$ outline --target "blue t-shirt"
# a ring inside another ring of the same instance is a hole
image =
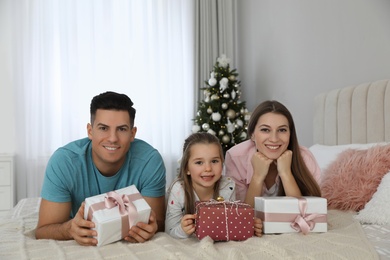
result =
[[[126,155],[126,159],[122,167],[114,176],[106,177],[99,172],[92,160],[92,144],[88,137],[70,143],[56,150],[50,159],[47,166],[42,189],[41,197],[49,201],[56,202],[72,202],[72,208],[70,217],[74,217],[85,198],[126,187],[131,185],[135,185],[142,195],[148,197],[159,197],[165,195],[166,177],[166,170],[161,155],[157,150],[147,143],[139,139],[135,139],[131,144],[130,148]]]

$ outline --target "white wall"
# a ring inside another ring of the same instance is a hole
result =
[[[268,99],[277,99],[286,105],[294,116],[300,143],[307,146],[312,145],[312,138],[313,98],[318,94],[329,90],[371,81],[390,78],[390,0],[296,0],[292,1],[278,0],[239,0],[237,6],[237,46],[237,67],[242,87],[242,99],[247,102],[248,109],[253,110],[258,103]]]
[[[9,36],[12,32],[5,30],[5,24],[10,21],[8,18],[10,14],[6,14],[4,5],[6,1],[0,1],[0,154],[5,153],[15,153],[15,136],[14,134],[15,130],[14,111],[15,111],[13,102],[14,94],[12,86],[11,75],[12,66],[10,58],[10,41],[9,43],[10,36]]]

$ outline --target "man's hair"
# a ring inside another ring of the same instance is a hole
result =
[[[135,116],[136,112],[135,108],[133,108],[133,103],[127,95],[109,91],[107,91],[96,96],[92,99],[90,107],[91,124],[93,125],[95,118],[97,109],[124,111],[128,111],[130,120],[130,127],[132,128],[134,125]]]

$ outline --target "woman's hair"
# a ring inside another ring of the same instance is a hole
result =
[[[249,121],[247,133],[250,139],[255,130],[255,128],[259,118],[263,115],[267,113],[274,113],[282,115],[286,117],[289,123],[290,137],[288,149],[292,151],[292,163],[291,167],[292,173],[303,196],[321,196],[321,192],[319,187],[317,183],[312,174],[308,169],[303,159],[301,154],[297,136],[295,126],[292,115],[289,111],[284,105],[277,101],[271,100],[259,104],[253,112]],[[278,193],[279,196],[284,196],[285,192],[283,186],[284,185],[280,185]]]
[[[185,141],[183,147],[183,153],[181,161],[180,166],[179,174],[177,180],[172,183],[171,188],[174,183],[178,182],[182,183],[185,195],[185,210],[184,208],[185,214],[195,214],[195,196],[191,176],[187,174],[188,172],[188,163],[191,156],[191,149],[193,145],[200,144],[214,144],[218,146],[219,150],[219,154],[223,164],[224,159],[222,147],[217,137],[213,135],[206,132],[192,133]],[[213,198],[216,199],[219,195],[219,189],[220,179],[215,184]]]

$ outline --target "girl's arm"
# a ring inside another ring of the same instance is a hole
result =
[[[189,237],[181,227],[181,221],[184,215],[183,211],[184,209],[184,192],[180,183],[176,182],[172,188],[169,194],[167,202],[167,206],[165,224],[165,232],[171,236],[175,238],[185,238]]]

